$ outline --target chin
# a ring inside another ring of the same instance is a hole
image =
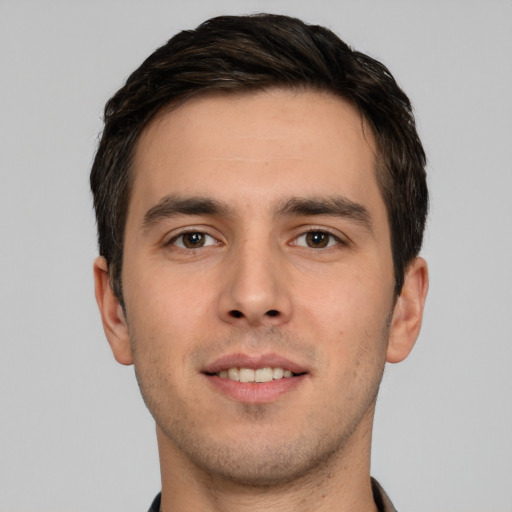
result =
[[[276,438],[272,440],[268,431],[258,435],[246,436],[244,441],[216,443],[206,439],[183,437],[174,445],[184,457],[209,479],[235,486],[257,488],[276,487],[306,479],[310,473],[318,475],[319,471],[328,470],[343,450],[346,440],[343,435],[321,441],[303,436],[285,440]]]

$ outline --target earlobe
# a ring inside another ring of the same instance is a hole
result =
[[[108,272],[108,265],[104,257],[98,257],[94,263],[95,296],[101,315],[104,331],[115,358],[120,363],[126,365],[133,364],[133,357],[129,339],[128,327],[121,304],[112,289]]]
[[[406,273],[403,287],[400,295],[397,300],[395,307],[391,324],[390,333],[386,358],[387,362],[396,363],[405,359],[409,354],[412,349],[419,334],[421,326],[425,302],[428,289],[428,268],[424,259],[418,256],[409,266]]]

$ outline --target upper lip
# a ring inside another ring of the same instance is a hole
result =
[[[277,368],[275,367],[286,369],[291,371],[295,374],[307,373],[307,369],[300,364],[278,354],[272,353],[257,355],[252,355],[240,353],[234,353],[222,356],[218,358],[210,364],[207,364],[202,371],[207,374],[215,374],[222,370],[226,370],[230,368],[246,368],[255,370],[261,368],[268,367]]]

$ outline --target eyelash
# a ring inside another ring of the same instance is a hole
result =
[[[203,231],[199,230],[188,230],[180,233],[172,237],[169,241],[165,243],[166,247],[172,245],[180,249],[185,250],[194,250],[214,245],[218,245],[219,242],[211,235]],[[186,247],[184,242],[184,238],[188,235],[198,235],[202,236],[205,240],[210,239],[214,242],[201,245],[197,247]],[[181,239],[181,244],[176,243]]]
[[[318,228],[310,228],[293,239],[290,245],[298,246],[315,250],[326,249],[330,249],[338,245],[345,246],[349,244],[344,240],[327,230]],[[199,229],[194,229],[192,230],[184,231],[174,236],[163,245],[172,246],[185,251],[193,251],[207,247],[220,244],[220,242],[213,236]],[[204,238],[204,243],[195,247],[189,247],[185,246],[184,237],[191,235],[199,235]],[[313,247],[309,245],[307,238],[314,235],[321,235],[327,239],[326,244],[322,246]],[[304,243],[299,243],[299,239],[304,239]],[[177,242],[181,240],[181,244]]]
[[[327,230],[323,229],[316,228],[312,228],[296,237],[292,243],[292,245],[296,245],[314,250],[325,249],[330,249],[338,245],[344,246],[349,245],[343,239]],[[325,246],[317,247],[311,247],[307,242],[307,236],[317,235],[318,234],[327,237],[327,242]],[[304,238],[305,242],[303,245],[296,242],[302,238]]]

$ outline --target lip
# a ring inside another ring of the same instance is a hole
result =
[[[273,402],[283,395],[297,389],[309,376],[307,369],[299,364],[277,354],[254,355],[240,354],[230,354],[221,357],[205,367],[202,372],[209,384],[214,390],[235,401],[247,404],[260,404]],[[266,367],[278,367],[292,371],[296,376],[278,379],[262,383],[245,383],[219,377],[216,373],[234,367],[256,369]]]
[[[222,370],[226,370],[233,367],[255,369],[267,367],[279,367],[290,370],[295,374],[299,374],[308,373],[308,369],[289,359],[274,353],[259,355],[250,355],[238,353],[236,354],[230,354],[220,357],[213,362],[202,369],[202,373],[209,374],[215,374]]]

